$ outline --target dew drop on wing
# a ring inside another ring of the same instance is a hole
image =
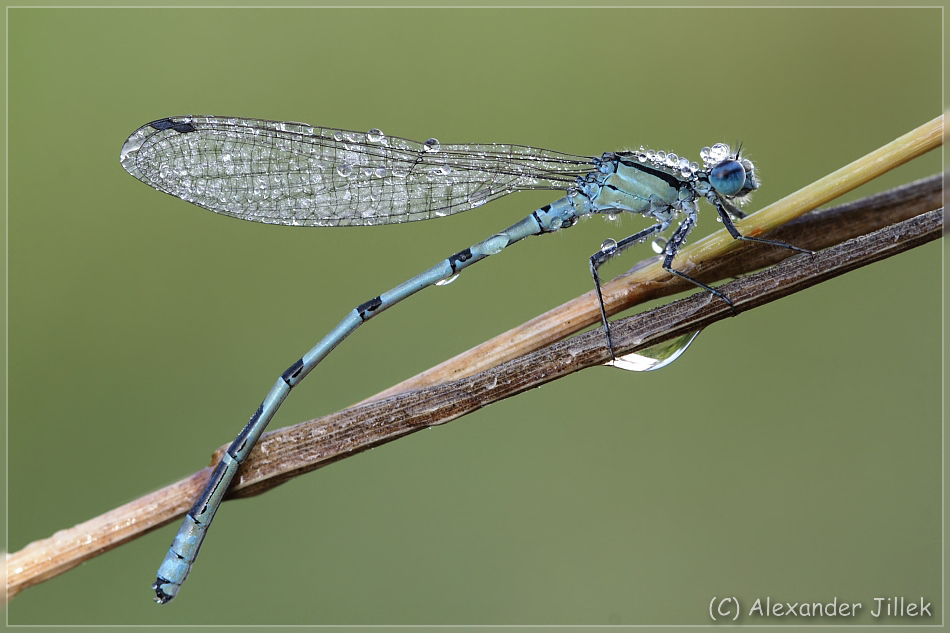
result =
[[[491,192],[490,189],[479,189],[468,195],[468,201],[473,208],[484,204],[490,196]]]

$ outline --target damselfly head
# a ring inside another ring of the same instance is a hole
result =
[[[704,164],[704,168],[708,170],[709,183],[716,192],[722,196],[735,200],[741,204],[746,196],[758,188],[760,184],[753,165],[750,160],[743,158],[737,149],[734,153],[729,146],[723,143],[719,143],[709,148],[703,148],[700,153]]]

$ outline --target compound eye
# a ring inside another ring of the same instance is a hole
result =
[[[716,191],[723,195],[730,196],[734,195],[741,191],[746,182],[746,171],[740,162],[736,160],[731,159],[722,161],[710,171],[710,183]]]

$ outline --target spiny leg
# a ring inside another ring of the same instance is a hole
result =
[[[687,218],[683,220],[671,237],[667,244],[665,249],[666,253],[662,266],[666,271],[687,281],[717,296],[727,303],[735,316],[737,312],[733,303],[726,295],[714,288],[698,280],[672,268],[672,263],[676,254],[680,248],[685,242],[686,237],[695,225],[697,219],[695,213],[691,213]]]
[[[810,250],[801,248],[781,241],[771,240],[749,236],[742,235],[734,224],[731,215],[741,219],[746,216],[734,206],[723,200],[715,200],[713,203],[726,229],[734,239],[771,245],[807,254],[815,254]]]
[[[740,220],[745,218],[748,215],[739,209],[739,208],[732,204],[728,204],[726,209],[731,218]]]
[[[667,225],[659,223],[612,244],[606,241],[601,249],[593,254],[590,258],[590,269],[595,286],[608,348],[612,360],[616,360],[612,344],[609,325],[602,296],[601,283],[598,272],[599,267],[631,246],[642,241],[651,234],[659,232],[665,229]]]

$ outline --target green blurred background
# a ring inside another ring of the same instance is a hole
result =
[[[702,145],[740,140],[763,177],[753,208],[769,203],[937,116],[941,109],[941,13],[937,10],[376,9],[178,9],[9,10],[9,550],[15,550],[193,473],[243,425],[277,375],[356,305],[558,197],[556,193],[518,194],[451,219],[389,227],[322,229],[272,227],[220,217],[151,190],[120,169],[118,148],[139,125],[169,115],[208,113],[295,121],[446,142],[513,142],[590,155],[642,144],[696,158]],[[158,624],[680,624],[707,623],[712,596],[791,601],[862,601],[864,624],[874,597],[900,595],[930,599],[941,622],[941,245],[934,243],[714,326],[672,367],[647,375],[595,368],[310,474],[256,498],[224,504],[194,572],[176,602],[159,609],[148,586],[177,526],[167,526],[18,595],[7,608],[9,623]],[[590,289],[586,259],[606,237],[621,238],[646,224],[635,217],[618,226],[595,219],[557,236],[531,240],[469,271],[452,286],[426,291],[359,330],[289,398],[272,426],[288,425],[345,407]],[[881,178],[848,197],[872,193],[940,171],[936,151]],[[606,271],[613,276],[651,252],[647,248]],[[699,232],[720,228],[706,207]]]

